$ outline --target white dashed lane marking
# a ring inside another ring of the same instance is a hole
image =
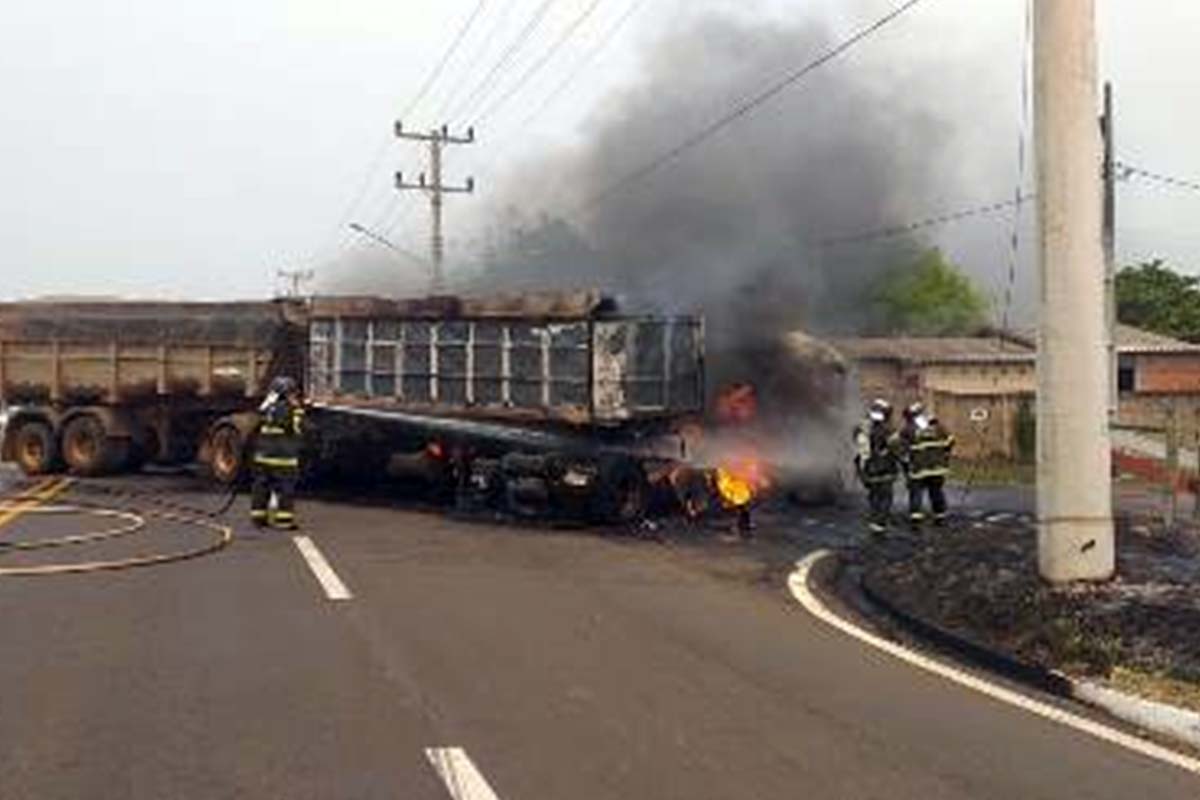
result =
[[[321,552],[310,538],[306,536],[294,536],[293,540],[305,561],[323,589],[328,599],[336,601],[352,599],[353,595],[339,577]]]
[[[424,751],[429,761],[445,785],[451,797],[455,800],[500,800],[497,795],[463,749],[455,747],[428,748]]]

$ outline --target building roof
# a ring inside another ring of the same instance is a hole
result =
[[[833,346],[846,357],[854,361],[873,360],[912,363],[993,363],[1030,361],[1034,356],[1034,349],[1013,339],[993,337],[870,337],[834,339]]]
[[[957,363],[1006,363],[1032,361],[1035,356],[1036,331],[1022,331],[1001,335],[970,337],[861,337],[837,339],[832,343],[847,359],[855,361],[891,361],[914,364]],[[1118,325],[1115,332],[1118,352],[1124,354],[1185,354],[1200,355],[1200,346],[1126,325]]]
[[[1116,344],[1119,352],[1132,354],[1143,353],[1200,353],[1200,345],[1190,343],[1123,324],[1117,324],[1116,329]]]

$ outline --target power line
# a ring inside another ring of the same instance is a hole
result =
[[[372,184],[372,179],[379,171],[392,137],[385,135],[369,160],[367,169],[359,186],[318,251],[320,253],[330,249],[332,243],[339,235],[343,235],[346,226],[365,198]],[[465,37],[484,7],[486,0],[478,0],[477,4],[462,25],[444,54],[431,71],[425,82],[407,106],[402,117],[407,116],[425,96]]]
[[[605,31],[597,42],[576,64],[563,80],[514,128],[505,131],[498,137],[492,138],[503,140],[502,144],[492,150],[489,165],[497,161],[510,150],[514,143],[521,140],[506,135],[514,130],[524,130],[560,97],[565,91],[606,48],[639,8],[645,5],[646,0],[634,0],[613,24]]]
[[[971,218],[993,214],[1010,208],[1019,207],[1036,196],[1032,194],[1024,194],[1012,199],[992,203],[898,225],[864,231],[859,233],[831,237],[818,241],[817,246],[823,248],[830,248],[902,236],[923,229],[940,226]]]
[[[527,129],[533,121],[562,96],[566,90],[603,52],[615,40],[617,35],[640,9],[646,4],[646,0],[633,0],[618,17],[613,24],[603,31],[591,48],[579,59],[561,82],[516,126],[503,129],[501,133],[491,138],[498,143],[493,147],[482,165],[475,164],[485,170],[503,159],[515,144],[524,139],[510,134]]]
[[[918,5],[923,0],[907,0],[883,17],[844,40],[814,60],[791,72],[762,91],[737,105],[732,110],[634,171],[619,179],[585,201],[582,207],[587,208],[600,203],[627,186],[649,176],[684,153],[706,141],[721,130],[775,97],[816,70],[845,53],[861,42],[887,26]]]
[[[488,49],[488,45],[497,38],[511,14],[512,10],[518,4],[510,1],[502,3],[490,29],[483,36],[480,44],[469,59],[467,63],[471,65],[481,62]],[[438,118],[445,118],[449,110],[458,98],[460,93],[469,81],[472,71],[469,65],[460,75],[458,79],[444,98],[435,115]]]
[[[1146,170],[1129,164],[1125,162],[1117,161],[1116,166],[1120,173],[1121,178],[1126,179],[1136,177],[1174,187],[1200,192],[1200,182],[1193,181]]]
[[[592,0],[580,14],[566,27],[555,42],[533,63],[526,70],[506,92],[495,99],[476,117],[475,126],[481,126],[485,120],[499,108],[509,101],[520,89],[550,61],[561,48],[592,14],[603,0]]]
[[[575,66],[559,84],[534,109],[518,127],[524,128],[561,96],[569,86],[603,51],[614,39],[616,35],[631,18],[636,11],[645,4],[646,0],[634,0],[612,26],[606,30],[597,43]]]
[[[487,0],[478,0],[477,4],[461,26],[450,45],[430,73],[416,95],[400,115],[402,119],[407,118],[422,100],[439,77],[483,10]]]
[[[505,49],[499,58],[484,77],[468,95],[465,101],[456,110],[454,116],[462,115],[478,100],[483,100],[503,70],[511,61],[515,55],[538,29],[555,0],[543,0],[530,19]]]

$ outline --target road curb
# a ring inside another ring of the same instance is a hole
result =
[[[1167,704],[1149,700],[1112,689],[1091,681],[1073,678],[1061,672],[1025,662],[961,636],[920,618],[896,606],[864,575],[857,581],[864,597],[908,632],[949,652],[966,662],[996,673],[1013,681],[1063,698],[1075,700],[1100,709],[1125,722],[1200,749],[1200,713]]]

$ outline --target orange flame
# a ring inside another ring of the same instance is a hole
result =
[[[718,467],[714,470],[713,480],[715,489],[723,504],[730,509],[740,509],[750,505],[768,484],[758,461],[753,459],[743,459]]]

